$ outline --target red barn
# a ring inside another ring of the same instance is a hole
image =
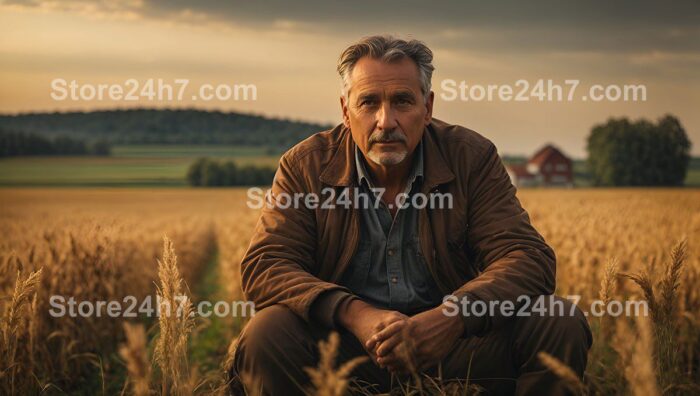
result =
[[[551,144],[547,144],[533,155],[525,165],[511,165],[506,168],[514,185],[519,186],[562,186],[573,187],[573,162],[557,148]]]

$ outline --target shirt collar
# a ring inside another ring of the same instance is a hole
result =
[[[407,186],[406,190],[408,191],[414,182],[421,179],[424,175],[424,165],[423,144],[422,139],[416,147],[414,151],[415,155],[414,155],[412,168],[407,182]],[[362,185],[364,179],[370,188],[374,188],[371,179],[365,165],[364,156],[356,145],[355,150],[355,164],[357,172],[359,186]]]

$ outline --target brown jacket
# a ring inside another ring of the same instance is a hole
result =
[[[419,211],[420,244],[428,267],[442,293],[488,302],[493,300],[514,301],[521,295],[533,296],[554,293],[556,255],[532,225],[528,215],[515,195],[516,191],[492,142],[474,131],[434,119],[424,133],[424,173],[423,193],[452,193],[453,205],[451,209],[426,208]],[[304,204],[284,209],[276,205],[264,208],[248,249],[241,263],[243,293],[261,309],[274,304],[283,304],[303,318],[309,321],[310,307],[321,293],[337,290],[350,291],[337,284],[358,246],[359,230],[359,214],[352,206],[336,205],[334,209],[308,208]],[[341,124],[331,130],[318,133],[299,143],[282,156],[272,187],[273,196],[316,193],[322,201],[329,197],[327,186],[339,192],[346,186],[352,192],[356,182],[354,158],[355,144],[348,129]],[[502,316],[467,318],[468,334],[482,334],[506,322]]]

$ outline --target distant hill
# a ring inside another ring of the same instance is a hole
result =
[[[15,115],[0,114],[0,130],[31,133],[48,137],[65,136],[93,141],[104,140],[112,144],[220,144],[287,148],[316,132],[330,128],[328,125],[272,118],[257,115],[233,112],[208,111],[191,109],[129,109],[83,112],[28,113]]]

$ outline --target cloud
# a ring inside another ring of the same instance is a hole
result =
[[[3,3],[7,6],[68,11],[97,17],[134,18],[150,18],[180,23],[240,26],[272,30],[312,32],[334,35],[359,36],[380,32],[410,32],[434,45],[447,49],[467,49],[491,52],[597,51],[601,52],[688,51],[700,52],[700,28],[697,23],[700,13],[700,3],[692,0],[676,1],[671,5],[649,0],[641,0],[566,2],[556,0],[524,1],[512,0],[494,2],[482,1],[445,1],[438,5],[421,0],[410,0],[401,2],[356,0],[352,2],[315,0],[292,3],[281,0],[258,2],[238,0],[222,2],[211,0],[190,1],[180,0],[125,0],[98,2],[75,0],[17,0]]]
[[[667,4],[645,0],[581,1],[450,1],[431,3],[424,0],[335,2],[315,0],[291,3],[279,0],[260,2],[243,1],[125,0],[118,1],[0,0],[0,80],[5,88],[0,96],[0,108],[13,111],[55,108],[45,93],[48,79],[58,76],[89,81],[180,76],[208,82],[254,82],[260,87],[261,99],[254,103],[220,105],[277,115],[287,115],[326,122],[337,120],[337,77],[334,71],[335,61],[344,46],[365,35],[387,33],[424,40],[434,51],[436,69],[433,87],[439,87],[440,79],[466,80],[470,84],[511,83],[517,79],[580,79],[583,85],[641,83],[649,86],[649,101],[642,103],[439,103],[437,116],[485,132],[507,151],[531,150],[544,139],[554,139],[574,155],[582,154],[584,138],[591,124],[611,116],[653,117],[669,111],[681,117],[693,140],[699,140],[700,117],[696,111],[700,80],[700,2],[682,0]]]

